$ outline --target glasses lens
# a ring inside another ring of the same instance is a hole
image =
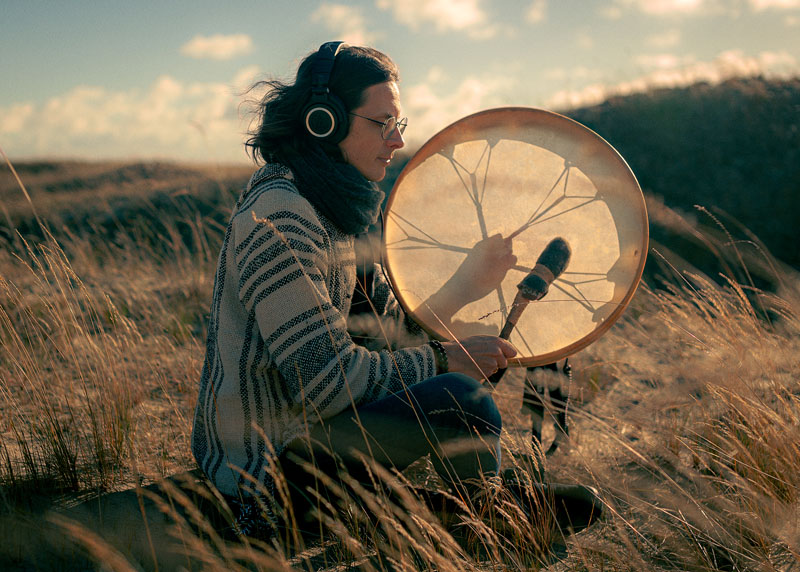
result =
[[[394,117],[390,117],[384,122],[382,132],[383,139],[387,140],[391,138],[394,134],[396,126],[396,120]]]
[[[389,117],[384,123],[382,134],[385,140],[391,139],[397,130],[402,135],[404,132],[407,125],[407,121],[405,118],[398,120],[393,117]]]

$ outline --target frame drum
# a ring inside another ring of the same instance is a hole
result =
[[[513,107],[483,111],[457,121],[431,138],[411,159],[397,179],[386,205],[383,239],[383,261],[396,296],[405,311],[434,338],[450,340],[477,334],[499,335],[518,290],[517,285],[530,271],[547,244],[556,237],[563,237],[572,249],[568,264],[543,298],[528,305],[508,339],[520,352],[510,365],[533,366],[548,364],[568,356],[591,344],[615,322],[632,298],[643,272],[648,246],[648,221],[643,194],[629,166],[614,148],[590,129],[562,115],[537,109]],[[511,239],[517,262],[493,291],[442,320],[427,303],[455,273],[477,242],[498,233]]]

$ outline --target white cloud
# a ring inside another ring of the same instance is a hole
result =
[[[239,99],[231,85],[224,83],[185,83],[165,74],[156,79],[147,90],[116,91],[94,86],[78,86],[39,105],[27,103],[0,109],[0,140],[8,154],[17,157],[107,159],[139,158],[143,159],[162,158],[198,161],[241,161],[245,159],[242,133],[246,127],[237,114]]]
[[[493,75],[471,76],[463,78],[457,86],[451,87],[445,74],[440,68],[434,67],[429,71],[425,82],[405,88],[402,94],[406,114],[411,118],[407,134],[410,145],[419,145],[428,139],[437,132],[451,123],[468,115],[487,108],[510,104],[509,95],[517,84],[517,80],[510,77]]]
[[[324,24],[328,31],[336,34],[338,39],[353,45],[364,46],[373,44],[378,36],[368,31],[361,9],[343,4],[325,2],[316,9],[311,15],[312,22]]]
[[[609,19],[619,19],[625,12],[633,10],[653,16],[682,16],[705,15],[711,13],[726,13],[733,17],[741,16],[741,10],[746,4],[753,12],[761,12],[767,10],[800,10],[800,0],[747,0],[745,4],[742,0],[610,0],[609,4],[604,5],[600,10],[601,15]]]
[[[707,7],[709,3],[704,0],[637,0],[638,8],[647,13],[659,15],[678,13],[676,14],[689,14],[696,13]]]
[[[786,77],[800,73],[800,62],[788,52],[762,52],[756,56],[747,56],[737,49],[720,53],[712,62],[701,62],[667,56],[640,60],[640,64],[648,63],[656,69],[640,77],[614,85],[608,85],[597,82],[578,90],[563,90],[556,93],[547,100],[546,106],[553,109],[566,109],[597,104],[613,96],[642,92],[650,89],[680,87],[699,82],[718,83],[736,77],[749,77],[762,75],[768,77]]]
[[[35,107],[32,103],[26,102],[24,103],[14,104],[0,113],[0,134],[15,134],[21,132],[35,111]]]
[[[543,71],[543,77],[550,82],[580,81],[591,80],[595,80],[602,76],[602,72],[595,68],[591,68],[584,66],[578,66],[571,68],[549,68]]]
[[[545,103],[545,107],[556,110],[563,110],[580,107],[598,104],[607,99],[613,93],[608,87],[601,83],[595,83],[586,86],[578,90],[562,90],[558,91],[548,98]]]
[[[482,0],[405,0],[401,2],[392,0],[377,0],[378,7],[385,10],[390,10],[396,21],[416,31],[422,29],[424,25],[431,24],[438,33],[454,32],[465,32],[471,37],[477,39],[487,39],[495,36],[500,32],[499,27],[491,23],[482,6]]]
[[[181,54],[198,59],[228,60],[241,55],[245,55],[251,53],[253,49],[253,44],[252,39],[249,35],[243,34],[224,35],[218,34],[210,36],[196,36],[181,47]]]
[[[594,39],[590,33],[582,31],[575,34],[575,45],[580,48],[585,50],[589,50],[593,48],[595,44]]]
[[[619,5],[615,4],[607,4],[601,6],[597,9],[599,15],[604,18],[610,20],[618,20],[622,18],[623,14],[623,10]]]
[[[762,11],[771,9],[780,10],[793,10],[800,9],[800,0],[749,0],[750,5],[754,11]]]
[[[686,56],[680,57],[674,54],[666,53],[658,54],[640,54],[634,58],[635,63],[641,68],[648,69],[675,69],[682,65],[689,65],[694,62],[694,58],[690,56]]]
[[[241,69],[233,76],[232,85],[236,92],[240,93],[250,88],[259,78],[262,75],[262,71],[260,67],[256,65],[252,65]]]
[[[539,24],[546,20],[547,12],[547,0],[533,0],[525,14],[526,21],[533,24]]]
[[[693,15],[719,10],[721,0],[613,0],[612,4],[606,6],[600,13],[611,19],[618,19],[625,11],[633,9],[654,16]]]
[[[443,67],[439,66],[432,66],[428,71],[426,75],[426,83],[438,83],[443,81],[447,79],[447,72]]]
[[[54,97],[41,104],[22,103],[0,108],[0,139],[6,152],[14,158],[165,159],[200,161],[246,161],[243,143],[247,117],[239,117],[240,94],[260,72],[256,67],[246,67],[236,73],[230,82],[183,82],[168,74],[158,77],[147,89],[115,90],[93,86],[80,86]],[[485,74],[459,78],[449,75],[445,67],[432,66],[421,84],[401,86],[405,112],[412,120],[407,133],[410,146],[421,144],[436,132],[456,120],[483,109],[519,102],[511,96],[519,81],[514,75]]]
[[[678,28],[673,28],[657,34],[654,34],[646,38],[646,44],[651,47],[660,49],[671,48],[680,44],[681,38],[681,32]]]

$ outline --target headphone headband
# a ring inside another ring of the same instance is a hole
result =
[[[341,49],[347,45],[341,41],[331,41],[321,45],[315,57],[311,72],[312,80],[312,93],[317,94],[328,93],[328,85],[331,73],[336,57]]]

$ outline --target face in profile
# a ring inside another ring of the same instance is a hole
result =
[[[350,114],[350,124],[347,136],[338,144],[346,162],[353,166],[368,180],[377,182],[383,179],[394,153],[405,145],[400,129],[394,129],[388,138],[384,140],[384,131],[388,137],[390,129],[384,129],[384,123],[391,118],[389,128],[401,114],[399,90],[396,82],[392,81],[369,86],[365,91],[363,103]]]

